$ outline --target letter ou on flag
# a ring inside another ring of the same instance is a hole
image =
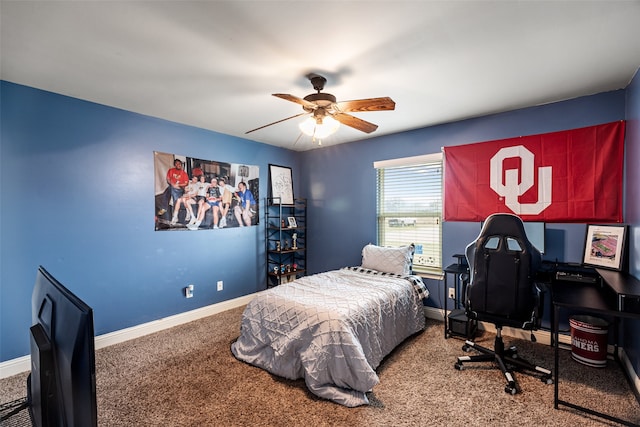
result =
[[[622,223],[623,167],[625,121],[610,123],[565,131],[520,137],[444,148],[444,220],[449,221],[481,221],[491,214],[499,212],[517,214],[524,220],[552,222],[599,222]]]

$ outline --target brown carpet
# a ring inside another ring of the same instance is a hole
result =
[[[553,387],[526,375],[516,374],[523,392],[513,396],[505,393],[503,375],[496,369],[470,367],[460,372],[453,368],[456,356],[464,354],[461,350],[462,341],[454,338],[444,340],[442,323],[427,319],[427,330],[403,342],[382,364],[378,370],[381,382],[371,393],[372,406],[348,408],[317,398],[307,391],[303,380],[288,381],[236,360],[230,352],[230,344],[238,335],[242,307],[97,351],[96,364],[99,425],[104,426],[441,426],[529,425],[562,426],[602,426],[615,424],[564,407],[553,409]],[[561,398],[640,423],[640,407],[619,367],[611,360],[605,369],[590,368],[572,361],[569,351],[561,351]],[[522,357],[549,368],[553,367],[553,351],[549,346],[516,340]],[[24,396],[26,374],[0,380],[0,403]],[[477,341],[492,347],[493,334],[487,333]]]

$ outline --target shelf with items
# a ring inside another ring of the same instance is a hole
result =
[[[273,278],[278,278],[280,279],[284,277],[291,277],[300,275],[301,276],[305,275],[305,270],[301,269],[293,269],[289,271],[285,270],[285,272],[273,272],[269,273],[269,276]]]
[[[468,318],[465,312],[463,299],[469,279],[469,268],[464,254],[455,254],[454,257],[457,258],[457,263],[450,265],[444,269],[444,310],[445,314],[444,323],[444,333],[445,339],[452,336],[462,337],[466,339],[473,339],[477,331],[477,321]],[[447,302],[450,297],[449,292],[453,292],[453,309],[448,314]],[[453,276],[453,287],[449,287],[447,277],[449,274]]]
[[[293,280],[306,274],[306,241],[307,237],[306,228],[307,219],[306,212],[306,199],[295,199],[293,204],[279,204],[280,198],[267,198],[265,203],[266,233],[266,267],[267,287],[273,287]]]

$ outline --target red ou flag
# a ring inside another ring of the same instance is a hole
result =
[[[523,220],[553,222],[593,222],[622,223],[622,189],[625,121],[611,123],[564,131],[444,148],[444,219],[448,221],[481,221],[491,214],[499,212],[519,215]]]

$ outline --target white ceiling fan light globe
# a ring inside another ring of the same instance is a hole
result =
[[[325,117],[321,119],[319,124],[314,117],[310,117],[305,120],[299,124],[299,127],[302,132],[307,135],[319,139],[325,138],[334,133],[338,130],[340,123],[336,120],[329,116],[325,116]]]

